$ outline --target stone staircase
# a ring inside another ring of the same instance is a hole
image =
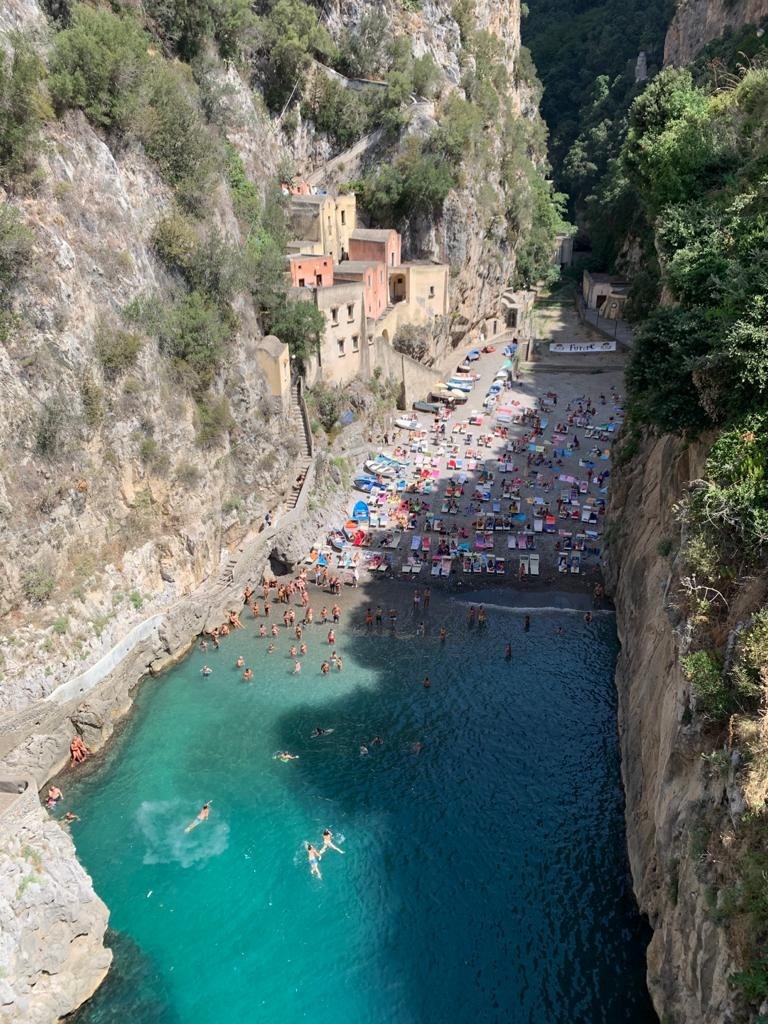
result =
[[[295,382],[291,388],[291,401],[288,416],[291,432],[299,441],[299,452],[294,467],[295,474],[292,488],[286,500],[286,511],[292,510],[297,504],[302,488],[301,483],[296,482],[299,477],[303,480],[312,459],[312,451],[311,440],[308,436],[301,410],[299,390],[299,385]]]

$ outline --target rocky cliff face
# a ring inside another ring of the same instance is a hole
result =
[[[0,961],[4,967],[0,984],[0,1021],[4,1024],[50,1024],[75,1008],[92,995],[103,979],[111,962],[111,953],[102,946],[108,915],[107,908],[93,891],[91,880],[76,859],[72,840],[62,826],[45,818],[38,804],[34,789],[20,799],[20,805],[3,812],[3,826],[13,820],[14,834],[0,845]]]
[[[706,45],[729,31],[737,29],[745,25],[758,24],[768,16],[768,3],[764,0],[684,0],[677,8],[667,32],[664,49],[664,65],[683,66],[691,62]]]
[[[504,212],[509,204],[501,171],[503,117],[510,112],[529,123],[539,123],[538,98],[530,85],[517,80],[516,72],[520,47],[520,0],[504,0],[500,3],[478,0],[473,7],[475,29],[498,37],[509,82],[499,117],[485,126],[488,155],[482,166],[467,160],[462,187],[451,191],[438,213],[416,215],[400,226],[403,234],[403,259],[444,261],[452,266],[450,318],[455,341],[491,317],[497,317],[499,297],[515,273],[515,247],[510,244]],[[387,0],[377,7],[393,37],[409,37],[415,57],[431,54],[443,74],[438,100],[443,101],[454,92],[464,98],[463,75],[474,67],[474,56],[466,50],[451,0],[427,0],[412,12],[395,0]],[[379,142],[342,160],[324,180],[325,184],[339,184],[374,168],[392,155],[391,143]],[[343,31],[355,31],[372,6],[359,0],[337,0],[329,7],[328,26],[338,40]],[[439,115],[435,113],[440,103],[415,103],[405,136],[426,139],[437,126]],[[292,144],[306,172],[312,174],[328,156],[326,149],[312,149],[303,130],[297,131]]]
[[[654,932],[648,951],[648,983],[660,1019],[678,1024],[720,1024],[738,1019],[728,978],[734,972],[736,943],[718,912],[724,867],[734,835],[731,814],[743,809],[735,783],[735,767],[713,771],[703,755],[713,750],[713,738],[703,735],[701,723],[691,715],[691,687],[681,672],[679,660],[687,645],[685,622],[678,608],[677,571],[671,552],[676,548],[681,529],[672,509],[701,472],[706,447],[668,437],[647,441],[634,459],[614,476],[610,508],[611,533],[607,580],[616,604],[621,649],[617,669],[622,769],[626,793],[627,841],[635,891],[641,911],[647,915]]]

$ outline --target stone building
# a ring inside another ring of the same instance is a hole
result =
[[[334,280],[333,259],[329,256],[306,254],[295,254],[288,257],[289,272],[292,286],[301,288],[306,287],[324,287],[333,286]]]
[[[267,335],[259,340],[256,347],[256,361],[266,380],[271,396],[285,412],[290,404],[291,370],[288,345],[281,342],[275,335]]]
[[[582,279],[582,292],[584,300],[588,308],[598,310],[600,314],[611,319],[618,319],[622,317],[629,290],[629,283],[624,277],[603,273],[591,272],[585,270]]]
[[[365,312],[368,319],[376,320],[385,312],[388,302],[387,268],[383,262],[370,262],[354,260],[348,260],[339,264],[335,271],[335,281],[340,282],[352,282],[362,284],[365,300]]]
[[[311,384],[320,378],[331,383],[343,384],[359,374],[369,374],[371,369],[367,338],[364,288],[360,282],[337,282],[333,286],[313,289],[293,289],[291,297],[313,302],[324,316],[325,328],[321,337],[319,355],[309,360],[306,369],[307,382]]]
[[[567,266],[571,266],[573,262],[573,238],[571,234],[559,233],[556,236],[555,250],[552,261],[553,265],[561,267]]]
[[[349,259],[355,261],[381,262],[390,268],[401,264],[401,239],[399,233],[393,229],[365,229],[357,228],[349,235]]]
[[[328,255],[338,263],[349,255],[349,239],[356,226],[356,199],[354,194],[335,195],[324,192],[315,194],[291,195],[286,206],[286,218],[291,240],[288,244],[288,253],[295,254]]]

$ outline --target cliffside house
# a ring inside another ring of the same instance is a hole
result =
[[[388,297],[387,274],[386,265],[382,262],[373,262],[353,260],[347,260],[339,264],[335,271],[335,281],[362,284],[365,304],[365,313],[368,319],[377,320],[386,310]]]
[[[288,254],[317,255],[331,256],[337,263],[349,255],[349,239],[356,226],[356,199],[354,194],[335,195],[327,192],[313,194],[291,195],[286,206],[286,219],[291,240],[288,244]]]
[[[267,335],[259,340],[256,347],[256,357],[257,363],[265,378],[268,386],[270,395],[280,406],[284,412],[288,409],[290,402],[291,375],[288,345],[282,342],[274,335]]]
[[[306,368],[307,382],[312,383],[322,375],[323,380],[333,383],[343,384],[359,374],[369,374],[370,370],[367,338],[365,304],[366,298],[363,284],[357,281],[337,282],[329,287],[293,289],[290,297],[313,302],[325,318],[325,328],[320,340],[320,351],[318,356],[308,361]]]
[[[307,287],[328,287],[333,285],[334,281],[333,259],[329,256],[306,254],[295,254],[288,257],[289,272],[292,286],[300,288]]]
[[[612,319],[618,319],[622,318],[629,289],[629,283],[625,278],[611,274],[591,272],[584,270],[582,284],[582,292],[584,300],[588,308],[598,310],[602,316]]]
[[[385,264],[388,268],[400,265],[401,261],[401,239],[399,233],[393,229],[367,229],[357,228],[350,233],[349,240],[349,259],[353,261],[380,262]]]

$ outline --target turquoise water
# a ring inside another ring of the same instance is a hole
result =
[[[401,615],[398,637],[369,635],[342,622],[337,634],[344,670],[322,678],[318,666],[328,651],[323,626],[310,627],[302,674],[294,677],[284,629],[271,656],[251,625],[216,652],[197,652],[163,678],[143,683],[133,716],[101,762],[65,783],[66,804],[82,816],[72,829],[78,852],[110,910],[116,966],[98,995],[77,1016],[78,1024],[207,1024],[237,1022],[424,1024],[446,1020],[514,1024],[645,1024],[654,1020],[643,981],[646,934],[633,906],[626,859],[612,676],[617,648],[612,617],[604,614],[586,626],[580,614],[533,612],[530,632],[523,632],[523,613],[491,608],[488,626],[468,632],[458,602],[447,616],[449,639],[416,638],[409,615]],[[346,854],[325,853],[321,881],[310,876],[303,842],[319,842],[326,826]],[[189,834],[183,831],[204,800],[212,800],[210,819]],[[246,685],[233,665],[240,652],[255,669],[256,680]],[[278,748],[300,755],[288,764],[272,759]],[[502,655],[508,638],[515,648],[511,664]],[[207,680],[199,675],[205,661],[215,668]],[[334,732],[312,740],[315,725]]]

